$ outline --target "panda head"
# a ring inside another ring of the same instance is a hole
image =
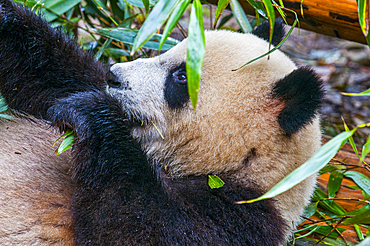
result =
[[[256,157],[277,156],[282,153],[289,152],[292,158],[302,164],[317,149],[316,145],[320,135],[316,113],[323,94],[319,80],[313,72],[306,68],[297,69],[294,63],[280,51],[273,52],[269,57],[262,58],[239,70],[233,71],[249,61],[267,52],[269,48],[268,42],[253,34],[244,34],[227,31],[207,31],[205,35],[206,49],[200,85],[198,102],[195,113],[189,98],[185,65],[186,59],[187,39],[164,54],[153,58],[137,60],[133,62],[116,64],[110,69],[115,78],[108,82],[107,91],[122,102],[123,107],[130,117],[138,122],[131,132],[141,143],[148,156],[157,167],[164,167],[171,176],[215,174],[238,170],[246,166]],[[298,159],[293,154],[308,147],[308,153]],[[299,142],[299,138],[304,136],[315,139]]]

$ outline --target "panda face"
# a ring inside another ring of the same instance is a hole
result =
[[[211,31],[206,33],[206,51],[203,68],[198,103],[195,114],[191,105],[187,91],[185,62],[186,58],[186,39],[181,43],[163,55],[148,59],[140,59],[133,62],[117,64],[110,69],[116,77],[117,85],[110,82],[107,91],[122,102],[123,107],[131,117],[143,123],[134,128],[132,132],[133,136],[140,140],[149,157],[161,165],[165,165],[172,175],[183,175],[225,172],[240,169],[246,157],[257,151],[260,155],[271,152],[271,141],[279,141],[284,134],[279,128],[277,121],[277,116],[284,106],[284,102],[271,96],[274,84],[296,68],[289,58],[279,51],[274,52],[269,59],[264,58],[237,71],[231,71],[248,61],[268,51],[268,43],[251,34],[241,34],[224,31]],[[163,140],[158,131],[164,136]],[[280,147],[275,149],[280,152]]]

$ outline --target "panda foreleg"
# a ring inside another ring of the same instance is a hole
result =
[[[8,0],[0,0],[0,93],[5,99],[10,108],[38,117],[46,118],[46,113],[48,109],[53,103],[56,98],[61,98],[76,92],[102,88],[105,83],[106,70],[91,54],[80,49],[77,43],[66,36],[61,31],[53,29],[46,21],[27,8],[16,4],[12,1]]]

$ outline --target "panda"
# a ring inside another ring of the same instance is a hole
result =
[[[170,50],[156,57],[115,64],[109,68],[96,61],[90,53],[82,51],[75,42],[51,27],[28,9],[7,0],[0,0],[0,92],[13,112],[13,120],[0,120],[0,240],[3,245],[284,245],[295,228],[315,186],[315,174],[276,198],[240,205],[234,202],[257,198],[310,158],[320,148],[321,136],[318,109],[324,93],[321,79],[308,67],[299,68],[284,54],[277,50],[267,58],[262,58],[236,71],[232,71],[268,50],[269,24],[264,23],[249,35],[227,31],[205,31],[206,49],[196,111],[192,108],[187,89],[186,62],[186,39]],[[67,129],[73,130],[76,135],[74,147],[58,156],[54,155],[53,142]],[[216,175],[224,181],[224,187],[212,190],[208,185],[208,175]],[[285,34],[282,22],[278,21],[275,26],[273,45],[277,44]]]

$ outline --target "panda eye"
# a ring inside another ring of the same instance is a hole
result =
[[[186,71],[181,69],[182,70],[178,70],[173,73],[173,78],[175,82],[182,85],[187,83],[187,80]]]

